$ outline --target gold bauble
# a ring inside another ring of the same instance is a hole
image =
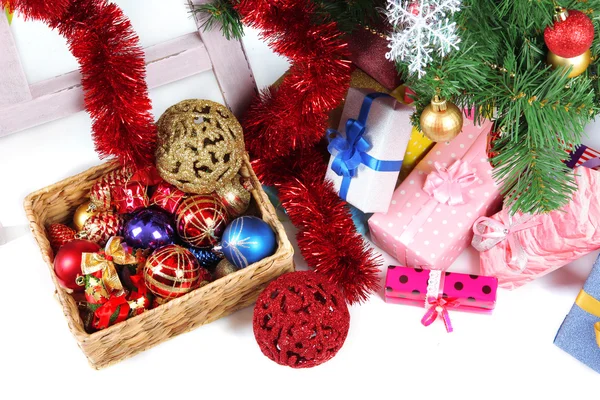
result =
[[[578,56],[569,58],[564,58],[557,55],[548,50],[547,63],[552,66],[553,70],[559,67],[565,67],[565,70],[572,66],[572,68],[567,77],[572,78],[578,76],[585,72],[589,66],[591,62],[591,52],[589,48],[586,52]]]
[[[91,203],[92,202],[88,201],[79,206],[74,213],[73,222],[75,226],[77,231],[81,231],[86,221],[93,215],[97,214],[97,210],[92,211],[90,207]]]
[[[420,117],[420,123],[423,134],[431,140],[435,142],[445,142],[451,140],[461,132],[463,124],[463,118],[462,113],[457,106],[450,102],[443,99],[436,95],[428,106],[423,111]]]
[[[223,105],[207,100],[186,100],[171,107],[162,115],[157,124],[158,132],[158,144],[156,154],[156,164],[161,178],[187,193],[209,194],[232,180],[241,167],[245,149],[242,127],[234,115]]]
[[[213,274],[213,280],[216,280],[235,272],[239,269],[236,267],[227,260],[223,258],[217,265]]]
[[[242,183],[243,178],[239,175],[236,175],[232,181],[217,189],[215,193],[221,202],[225,207],[230,217],[235,218],[244,214],[247,210],[251,201],[252,196],[250,191],[245,188]]]

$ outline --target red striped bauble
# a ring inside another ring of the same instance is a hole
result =
[[[181,239],[190,245],[196,247],[212,247],[218,243],[228,223],[228,215],[226,210],[218,199],[209,195],[195,195],[186,199],[181,203],[176,212],[176,225],[178,233]]]
[[[158,249],[151,254],[144,267],[144,278],[146,283],[146,287],[154,294],[159,297],[166,300],[176,298],[184,295],[197,288],[206,284],[210,281],[210,273],[205,269],[201,267],[195,257],[189,250],[177,245],[168,245]]]

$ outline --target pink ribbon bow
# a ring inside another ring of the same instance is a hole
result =
[[[477,176],[472,172],[468,162],[457,160],[451,166],[447,168],[436,162],[434,163],[435,169],[427,177],[424,185],[423,190],[441,204],[447,204],[451,206],[457,205],[465,203],[462,192],[465,188],[471,185],[477,180]]]
[[[453,329],[448,311],[448,307],[454,307],[458,304],[453,301],[449,301],[443,298],[435,298],[429,301],[430,307],[420,322],[427,327],[437,320],[438,317],[441,317],[448,333],[452,333]]]
[[[525,251],[521,243],[514,233],[525,230],[541,224],[541,222],[533,220],[534,215],[528,214],[524,214],[518,217],[514,220],[507,210],[503,210],[500,215],[501,221],[486,217],[480,217],[475,223],[473,227],[474,236],[471,245],[481,252],[487,251],[503,241],[508,240],[508,246],[505,253],[505,261],[508,267],[520,273],[522,273],[526,267],[528,259]]]

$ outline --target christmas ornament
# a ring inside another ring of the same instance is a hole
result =
[[[449,141],[458,135],[462,129],[463,123],[463,118],[462,113],[457,106],[443,98],[439,98],[439,94],[432,99],[430,104],[422,111],[420,118],[421,129],[424,135],[434,142],[442,142]]]
[[[223,234],[222,243],[222,250],[226,259],[238,268],[245,268],[249,265],[273,254],[277,249],[277,238],[275,233],[271,227],[261,219],[253,216],[243,216],[236,219],[228,225]]]
[[[254,308],[253,327],[256,340],[263,354],[280,365],[285,365],[295,368],[310,368],[321,364],[334,357],[344,343],[349,329],[350,317],[347,307],[339,290],[324,277],[314,272],[304,271],[287,273],[270,283],[260,295]]]
[[[0,0],[0,5],[9,7],[11,11],[23,13],[26,18],[41,20],[65,37],[71,51],[80,63],[81,80],[85,96],[85,105],[93,120],[93,134],[97,152],[101,157],[116,156],[122,164],[139,168],[154,162],[155,130],[145,77],[145,65],[143,49],[139,45],[139,40],[132,27],[130,22],[116,4],[102,0],[90,0],[78,2],[60,0],[50,3],[37,0]]]
[[[187,100],[171,107],[162,115],[158,122],[158,146],[156,154],[156,166],[162,178],[183,191],[200,194],[209,194],[219,187],[231,181],[241,167],[245,150],[242,128],[235,116],[223,105],[207,100]]]
[[[263,184],[277,187],[282,203],[292,222],[298,229],[298,245],[308,264],[341,286],[346,300],[352,303],[366,300],[369,293],[376,291],[379,281],[380,260],[371,249],[365,246],[353,223],[344,203],[335,192],[323,179],[327,165],[315,146],[321,141],[328,126],[329,113],[339,105],[348,91],[350,76],[349,51],[343,35],[335,24],[323,21],[320,10],[312,0],[287,0],[272,2],[241,0],[235,6],[246,25],[261,30],[261,35],[273,51],[291,60],[292,66],[280,85],[264,91],[251,103],[243,122],[246,146],[252,157],[254,169]]]
[[[406,1],[388,0],[386,11],[387,17],[393,31],[390,37],[389,51],[385,57],[392,61],[402,61],[408,63],[409,74],[417,74],[419,78],[425,76],[425,69],[433,59],[432,52],[444,57],[453,50],[458,50],[460,41],[457,31],[455,22],[450,22],[450,17],[460,10],[461,0],[415,0],[410,2]]]
[[[226,211],[218,200],[214,196],[200,195],[195,195],[184,200],[176,211],[176,229],[181,239],[188,244],[195,247],[208,247],[216,245],[220,239],[225,229],[228,222],[228,216]]]
[[[54,260],[54,270],[61,286],[79,292],[85,290],[76,283],[77,277],[82,274],[81,266],[83,253],[90,253],[99,251],[100,247],[97,244],[87,240],[74,240],[63,245],[58,252]]]
[[[137,249],[155,249],[173,243],[175,239],[175,231],[171,216],[162,209],[152,207],[147,209],[141,210],[132,215],[131,219],[125,223],[123,234],[127,243],[131,246]]]
[[[167,245],[156,250],[147,260],[144,269],[144,278],[148,289],[155,295],[164,299],[172,299],[183,295],[199,287],[204,285],[210,281],[210,273],[205,269],[199,266],[198,262],[190,251],[178,245]]]
[[[174,214],[177,208],[185,196],[185,193],[178,189],[174,186],[170,184],[165,182],[161,182],[156,188],[151,198],[151,204],[157,206],[170,213],[170,214]]]
[[[594,25],[590,18],[582,12],[575,10],[567,10],[561,7],[556,7],[554,17],[554,24],[545,28],[544,33],[544,39],[549,51],[560,57],[567,58],[571,58],[581,55],[591,47],[594,37]]]
[[[112,191],[112,201],[116,209],[119,214],[126,214],[131,213],[149,206],[149,199],[147,193],[147,187],[138,182],[131,182],[121,186],[115,187]]]
[[[67,243],[71,241],[75,240],[76,231],[65,225],[61,224],[51,224],[47,229],[48,238],[50,242],[52,248],[55,253],[63,246]]]
[[[572,67],[572,68],[567,76],[571,78],[578,76],[582,74],[586,71],[589,66],[591,62],[591,52],[589,49],[582,54],[578,56],[570,58],[564,58],[559,56],[555,54],[548,50],[547,60],[548,64],[552,66],[554,70],[555,69],[560,67],[564,67],[565,71]]]
[[[82,230],[85,223],[91,216],[96,214],[96,212],[92,206],[91,200],[81,204],[76,210],[73,217],[73,223],[75,227],[78,231]]]
[[[217,265],[212,275],[213,276],[213,280],[217,280],[225,276],[235,272],[239,269],[236,267],[227,260],[223,258]]]
[[[213,271],[219,262],[223,260],[223,256],[213,251],[209,248],[201,248],[189,247],[188,250],[195,256],[199,263],[201,267],[205,268],[210,271]]]
[[[123,219],[120,215],[110,212],[99,212],[87,219],[81,231],[77,234],[77,238],[90,240],[98,244],[103,247],[112,236],[118,236],[123,226]]]
[[[131,277],[131,281],[134,287],[131,291],[127,297],[127,301],[130,309],[129,315],[130,317],[142,314],[143,312],[152,308],[152,303],[153,297],[146,287],[144,279],[142,275],[135,275]]]
[[[127,168],[124,167],[115,169],[104,175],[94,183],[90,191],[90,199],[91,205],[89,211],[110,211],[112,208],[112,189],[126,184],[128,183],[132,175],[131,171]]]
[[[125,291],[121,291],[111,295],[109,300],[100,304],[88,303],[88,308],[93,312],[92,329],[97,330],[101,330],[120,322],[124,321],[129,317],[131,309],[127,300],[127,295]]]
[[[244,214],[248,208],[252,197],[250,191],[246,189],[242,183],[242,176],[236,175],[232,181],[218,188],[215,193],[217,197],[226,209],[230,217],[234,218]]]

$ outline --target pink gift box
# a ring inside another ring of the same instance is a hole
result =
[[[446,299],[447,308],[475,312],[490,312],[495,308],[498,280],[494,277],[481,276],[450,272],[431,271],[426,269],[397,266],[389,266],[386,277],[385,301],[391,303],[414,305],[424,307],[428,290],[436,292],[429,297]],[[432,273],[440,273],[439,285],[430,286],[429,278]]]
[[[505,209],[490,218],[479,218],[472,229],[477,233],[473,240],[473,246],[480,251],[480,260],[481,274],[497,276],[501,287],[511,289],[519,287],[535,279],[551,272],[590,252],[600,249],[600,203],[597,196],[600,185],[600,172],[584,167],[579,167],[574,171],[578,188],[569,204],[561,209],[545,214],[531,216],[518,213],[511,217]]]
[[[376,213],[368,220],[372,241],[404,265],[411,267],[426,266],[430,269],[447,269],[470,243],[472,236],[472,225],[478,217],[495,213],[500,208],[501,198],[497,186],[492,177],[492,168],[488,161],[486,153],[487,135],[492,125],[490,121],[485,121],[482,126],[475,126],[473,121],[465,119],[462,132],[450,142],[437,144],[433,148],[394,192],[390,208],[387,213]]]

